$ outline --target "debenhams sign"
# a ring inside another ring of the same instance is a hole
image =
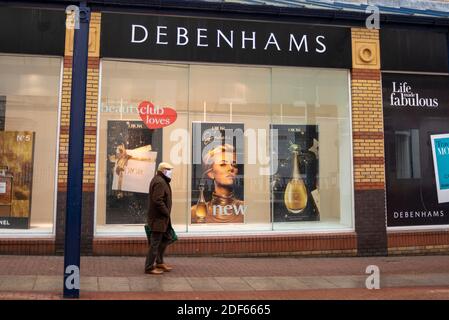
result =
[[[340,68],[351,68],[351,54],[350,31],[346,28],[315,26],[296,24],[232,20],[142,15],[102,14],[101,57],[206,62],[297,66],[325,67]]]

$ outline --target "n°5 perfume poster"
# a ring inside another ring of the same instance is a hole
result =
[[[148,206],[148,199],[149,185],[155,173],[157,163],[161,162],[162,154],[162,129],[156,129],[152,130],[148,129],[142,121],[112,120],[108,121],[107,132],[107,156],[106,209],[106,224],[141,224],[146,222],[146,214]]]
[[[270,152],[277,154],[278,162],[271,167],[273,171],[270,179],[271,191],[271,212],[274,222],[315,221],[320,220],[319,203],[320,196],[317,182],[319,166],[319,134],[317,125],[281,125],[277,124],[270,126],[271,137],[270,142]]]
[[[31,211],[32,189],[33,168],[34,156],[34,147],[35,133],[30,131],[0,131],[0,228],[4,228],[25,229],[29,228]]]
[[[191,224],[212,223],[244,223],[247,207],[244,201],[244,148],[243,143],[244,125],[240,123],[207,123],[193,122],[192,127],[192,171]]]

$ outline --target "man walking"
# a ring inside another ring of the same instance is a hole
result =
[[[172,193],[170,185],[173,167],[170,163],[162,162],[159,165],[155,176],[150,183],[149,196],[148,225],[151,231],[149,250],[146,258],[145,267],[145,273],[150,274],[160,274],[171,271],[173,268],[165,264],[163,259],[164,253],[168,245],[172,242],[171,231],[172,227],[170,218],[172,203]]]

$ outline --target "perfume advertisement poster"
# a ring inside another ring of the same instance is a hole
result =
[[[277,154],[278,159],[277,164],[272,165],[272,173],[270,181],[272,190],[271,197],[271,206],[273,221],[278,222],[311,221],[318,221],[320,216],[319,209],[319,191],[317,183],[319,164],[318,150],[319,146],[319,134],[317,125],[271,125],[271,154]]]
[[[449,224],[449,171],[448,167],[449,125],[449,77],[436,75],[386,74],[382,75],[384,120],[386,193],[387,215],[387,226],[392,227],[442,225]]]
[[[7,228],[24,229],[29,228],[29,224],[31,211],[32,187],[34,152],[34,142],[35,136],[34,132],[28,131],[0,131],[0,228]]]
[[[449,203],[449,134],[441,134],[439,135],[433,135],[431,136],[435,175],[438,200],[438,203]]]
[[[239,123],[194,123],[192,125],[192,169],[191,224],[212,223],[244,223],[247,207],[244,202],[244,125]]]
[[[146,222],[146,216],[148,205],[148,199],[149,185],[155,173],[157,163],[161,162],[162,150],[162,129],[158,129],[152,130],[148,129],[142,121],[108,121],[107,134],[107,155],[106,210],[106,224],[141,224]]]

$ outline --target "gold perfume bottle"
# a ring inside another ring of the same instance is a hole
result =
[[[303,180],[300,175],[299,162],[299,152],[293,149],[292,154],[293,161],[292,166],[292,179],[288,183],[284,193],[284,203],[289,212],[295,214],[301,213],[307,205],[308,198],[307,193],[307,189]]]
[[[204,196],[204,187],[202,186],[199,187],[200,193],[199,200],[198,200],[196,208],[196,212],[197,222],[200,223],[204,223],[206,219],[207,211],[207,205]]]

